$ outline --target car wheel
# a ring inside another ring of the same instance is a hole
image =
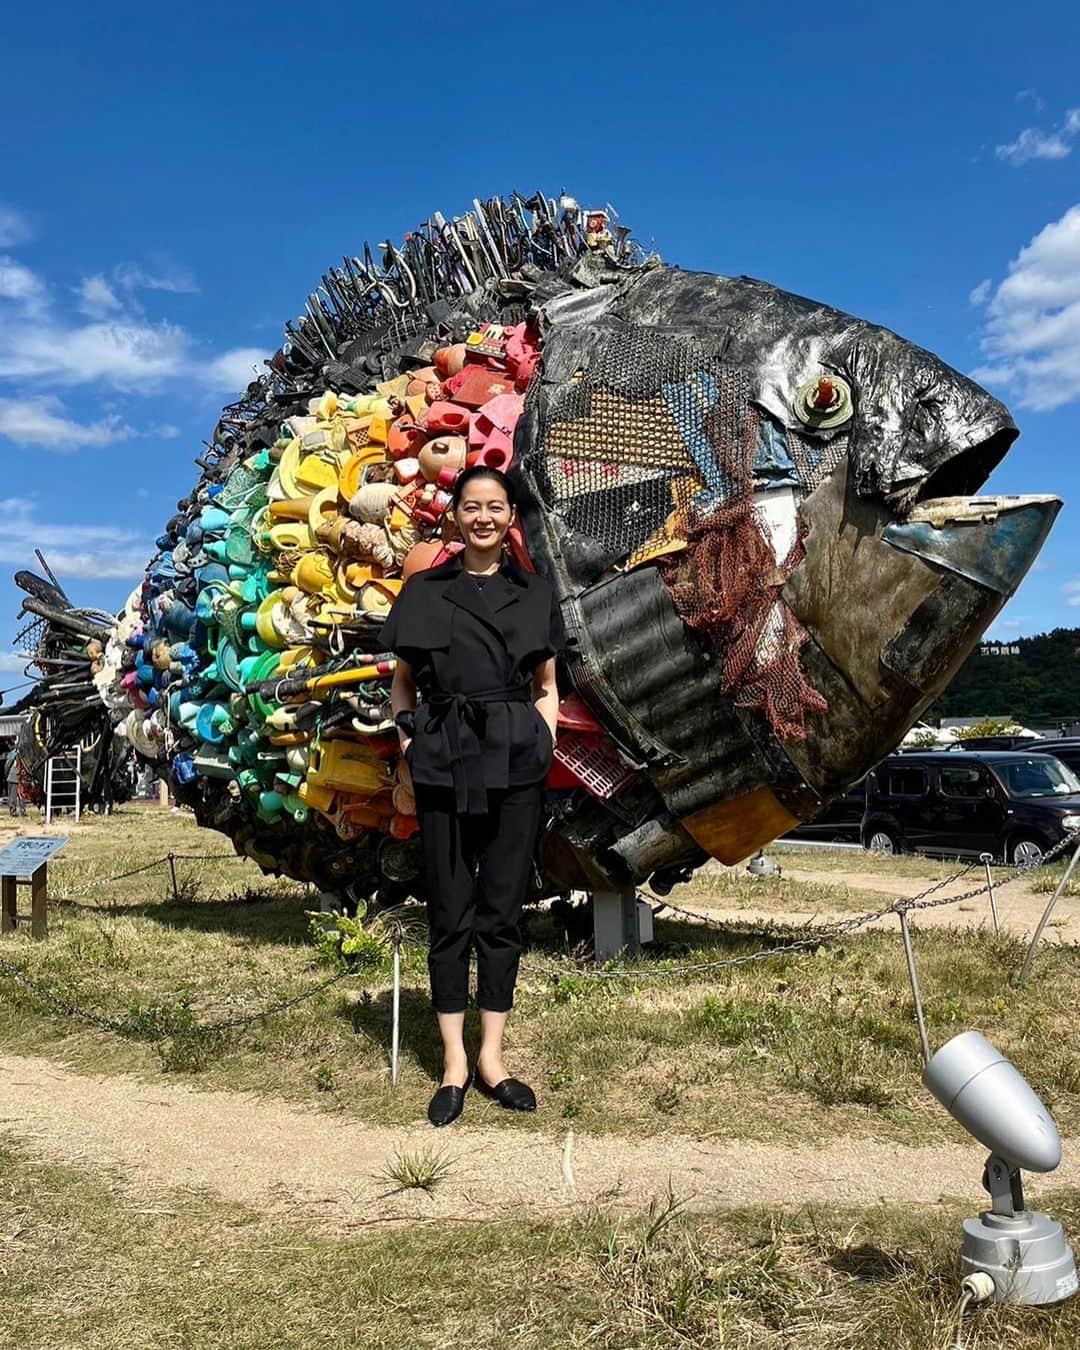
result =
[[[1031,866],[1037,865],[1042,859],[1044,851],[1042,844],[1033,838],[1027,837],[1021,837],[1014,840],[1010,846],[1010,856],[1013,864]]]
[[[899,841],[893,833],[885,829],[875,828],[869,835],[867,846],[869,852],[884,855],[892,855],[897,854],[901,851]]]

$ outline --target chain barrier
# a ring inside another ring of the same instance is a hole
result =
[[[83,1023],[130,1040],[163,1040],[173,1033],[166,1031],[154,1036],[134,1032],[130,1023],[83,1008],[63,998],[50,988],[28,976],[23,968],[0,956],[0,975],[8,978],[54,1010]],[[185,1033],[210,1036],[242,1028],[283,1012],[311,999],[353,974],[347,967],[309,988],[256,1011],[205,1023],[195,1021],[181,1028]]]
[[[907,899],[899,898],[887,906],[816,930],[805,938],[740,956],[682,966],[603,970],[580,969],[569,971],[559,967],[522,963],[521,968],[533,974],[558,978],[571,974],[576,978],[613,980],[673,977],[737,968],[775,957],[815,949],[881,919],[894,915],[960,904],[987,894],[987,884],[959,895],[930,899],[936,892],[961,880],[980,864],[977,858],[952,875],[935,882],[917,895]],[[1016,865],[1013,875],[996,884],[999,891],[1022,877],[1047,865],[1080,839],[1079,829],[1071,832],[1037,860]],[[729,922],[681,908],[664,900],[659,907],[693,918],[707,926],[726,930],[730,928]],[[635,890],[636,897],[648,904],[654,900],[640,890]]]
[[[66,894],[60,898],[61,903],[65,900],[88,892],[93,889],[132,877],[162,866],[167,866],[176,861],[252,861],[245,856],[237,854],[190,855],[173,853],[169,854],[133,869],[112,876],[95,878],[83,886],[72,888],[65,888]]]
[[[607,980],[676,977],[738,968],[776,957],[815,949],[888,916],[955,905],[988,894],[988,885],[954,896],[929,898],[969,874],[978,863],[977,859],[951,876],[937,881],[911,899],[899,898],[888,906],[818,929],[807,937],[736,957],[672,967],[655,966],[647,969],[572,969],[521,962],[521,970],[545,977]],[[155,1038],[133,1033],[130,1024],[78,1007],[27,975],[23,968],[0,956],[0,976],[5,976],[53,1009],[76,1020],[127,1039],[164,1040],[172,1033],[164,1032]],[[195,1022],[183,1030],[207,1036],[240,1029],[308,1001],[354,974],[347,967],[310,988],[254,1012],[207,1023]],[[1014,874],[997,884],[999,890],[1052,862],[1080,839],[1080,829],[1071,832],[1038,859],[1015,867]],[[241,855],[184,855],[172,854],[130,871],[94,881],[95,886],[132,876],[177,859],[192,860],[243,860]],[[730,923],[664,901],[658,907],[696,920],[709,927],[729,929]],[[406,945],[405,933],[399,928],[395,931],[394,946]],[[636,889],[636,896],[649,904],[653,898]]]

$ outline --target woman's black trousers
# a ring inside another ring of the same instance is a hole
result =
[[[545,795],[544,781],[488,791],[488,814],[457,814],[453,789],[414,783],[422,851],[430,936],[429,967],[433,1004],[437,1012],[459,1013],[467,1007],[469,957],[474,944],[477,952],[477,1004],[481,1010],[504,1012],[511,1010],[521,950],[520,915],[532,868],[535,842]]]

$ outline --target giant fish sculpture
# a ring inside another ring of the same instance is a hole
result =
[[[159,552],[115,623],[73,608],[50,582],[21,573],[43,679],[39,741],[70,740],[85,719],[105,719],[141,756],[167,767],[177,798],[266,869],[381,902],[421,893],[414,801],[388,705],[393,662],[378,635],[405,577],[454,551],[444,512],[456,473],[477,461],[509,470],[524,493],[511,544],[516,561],[549,577],[560,597],[568,644],[557,665],[562,702],[532,897],[648,881],[667,888],[710,857],[732,864],[823,809],[891,749],[942,690],[1030,567],[1062,504],[1054,497],[974,497],[1018,433],[1005,407],[971,381],[891,332],[755,280],[681,271],[641,252],[612,212],[515,194],[448,222],[439,215],[377,262],[369,250],[327,273],[263,373],[223,415],[200,465],[203,475],[158,539]]]

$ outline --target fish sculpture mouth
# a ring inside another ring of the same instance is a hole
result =
[[[935,500],[974,497],[979,493],[1018,437],[1019,431],[1010,421],[1009,425],[995,427],[986,437],[967,447],[959,449],[943,464],[926,478],[917,492],[915,504],[927,504]]]

